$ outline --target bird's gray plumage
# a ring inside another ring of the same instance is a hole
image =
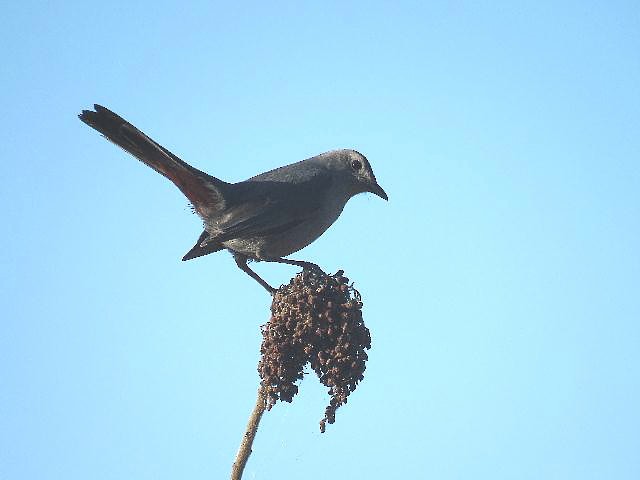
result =
[[[95,105],[95,111],[85,110],[78,116],[81,120],[100,132],[108,139],[172,181],[182,191],[192,204],[196,213],[202,218],[205,227],[196,244],[182,259],[187,260],[218,251],[226,248],[232,252],[239,266],[271,292],[274,290],[246,265],[248,259],[280,262],[308,266],[312,264],[282,258],[303,248],[319,237],[339,216],[348,200],[354,195],[367,191],[387,199],[386,193],[378,184],[366,158],[355,150],[336,150],[266,172],[239,183],[228,183],[194,168],[154,141],[121,117],[102,106]]]

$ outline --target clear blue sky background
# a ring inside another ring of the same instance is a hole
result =
[[[328,397],[313,376],[306,377],[293,404],[280,404],[266,414],[245,474],[247,479],[299,478],[552,479],[640,479],[640,8],[637,2],[252,2],[4,2],[3,6],[0,147],[2,229],[0,253],[0,479],[226,479],[255,397],[261,325],[268,319],[269,296],[236,268],[227,252],[183,264],[180,259],[200,234],[201,224],[175,186],[101,138],[75,117],[95,102],[109,106],[189,162],[230,182],[334,148],[353,147],[367,155],[391,202],[365,195],[352,199],[339,221],[316,243],[297,255],[333,271],[343,267],[362,293],[373,344],[365,379],[324,435],[317,430]],[[286,266],[258,264],[255,268],[273,284],[285,283],[296,270]]]

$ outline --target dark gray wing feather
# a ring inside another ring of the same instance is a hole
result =
[[[216,241],[221,242],[232,239],[274,235],[284,232],[302,223],[312,217],[321,208],[331,183],[331,177],[326,171],[318,170],[293,183],[273,181],[251,180],[234,185],[233,194],[229,196],[229,203],[217,226],[221,233],[213,237]]]

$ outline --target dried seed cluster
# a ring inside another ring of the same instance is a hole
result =
[[[328,387],[331,400],[320,423],[320,430],[324,432],[326,423],[334,423],[336,410],[347,401],[348,396],[363,378],[367,356],[365,350],[371,347],[370,334],[362,319],[362,304],[360,296],[340,270],[334,276],[320,272],[302,272],[275,293],[271,308],[272,316],[268,323],[262,326],[263,341],[258,369],[267,399],[267,409],[271,409],[277,400],[291,402],[299,389],[295,382],[303,377],[304,366],[309,363],[323,384]]]

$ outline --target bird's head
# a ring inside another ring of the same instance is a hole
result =
[[[329,152],[330,157],[329,166],[339,176],[341,180],[346,182],[353,195],[365,192],[370,192],[388,201],[388,197],[386,193],[378,183],[370,165],[366,157],[357,151],[347,149]]]

